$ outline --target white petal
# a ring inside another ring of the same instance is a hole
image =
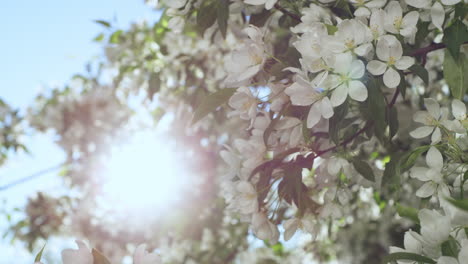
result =
[[[366,100],[368,96],[368,92],[366,87],[361,81],[357,81],[353,80],[354,81],[350,81],[349,86],[349,94],[351,98],[357,101],[359,101],[361,102]]]
[[[428,177],[428,173],[429,169],[424,167],[413,167],[410,171],[410,175],[412,178],[416,178],[421,181],[427,181],[431,179]]]
[[[434,194],[437,186],[436,185],[434,182],[427,182],[417,190],[416,195],[417,196],[423,198],[429,197],[430,196]]]
[[[431,0],[406,0],[406,3],[411,6],[418,8],[422,8],[429,7],[431,3]]]
[[[332,105],[335,107],[340,105],[346,100],[348,93],[348,88],[344,85],[346,84],[342,84],[336,88],[333,92],[330,100],[331,100]]]
[[[417,122],[428,125],[431,123],[427,121],[434,119],[433,118],[427,111],[418,111],[414,114],[413,119],[416,123]]]
[[[412,26],[411,27],[417,26],[415,25],[417,24],[419,17],[419,13],[416,11],[412,11],[408,13],[404,16],[404,17],[402,21],[402,27],[404,28]]]
[[[383,77],[383,81],[385,85],[389,88],[394,88],[398,86],[400,82],[400,78],[401,78],[399,74],[396,70],[392,68],[388,68],[388,70],[384,73]]]
[[[443,165],[443,159],[442,155],[438,149],[435,147],[433,146],[432,145],[426,155],[426,162],[430,167],[440,171],[442,169]]]
[[[321,101],[320,108],[322,115],[325,119],[328,119],[332,117],[334,113],[332,105],[330,100],[328,97],[324,97]]]
[[[354,49],[354,51],[358,56],[365,57],[372,51],[373,47],[371,43],[366,43],[364,44],[363,44]]]
[[[283,225],[285,230],[284,235],[284,240],[287,241],[295,234],[298,228],[298,219],[295,218],[286,220]]]
[[[403,52],[402,46],[400,42],[394,38],[390,38],[390,40],[394,39],[388,43],[390,43],[389,48],[389,56],[393,57],[395,60],[399,60],[402,56]]]
[[[365,68],[364,63],[360,60],[355,60],[351,63],[348,76],[352,78],[353,79],[357,79],[361,78],[364,74],[365,72]]]
[[[308,87],[301,85],[297,82],[296,82],[291,85],[285,89],[285,93],[289,96],[293,105],[306,106],[312,104],[315,100],[317,92],[316,93],[312,87]]]
[[[445,12],[443,7],[437,0],[432,7],[431,10],[431,14],[432,22],[438,29],[443,30],[442,27],[444,20],[445,16]]]
[[[387,65],[384,63],[380,61],[376,60],[371,60],[367,65],[367,69],[371,74],[376,75],[380,75],[384,73],[387,68]]]
[[[441,2],[445,5],[454,5],[460,2],[462,0],[441,0]]]
[[[466,118],[466,114],[467,110],[465,104],[459,100],[458,99],[454,99],[452,102],[452,113],[455,118],[459,120],[463,120]]]
[[[409,251],[410,252],[420,254],[422,251],[422,246],[420,242],[413,236],[411,232],[406,232],[404,236],[404,243],[405,249]]]
[[[433,127],[427,126],[422,126],[424,127],[420,127],[410,132],[410,134],[413,138],[417,138],[417,139],[426,137],[431,134],[434,129]]]
[[[425,98],[424,101],[424,103],[428,111],[433,118],[438,119],[440,118],[441,112],[440,106],[438,103],[438,102],[431,98]]]
[[[402,70],[408,69],[409,67],[413,65],[415,61],[413,57],[406,56],[402,56],[397,62],[396,60],[395,66],[397,69]]]
[[[320,121],[321,115],[320,109],[317,103],[315,104],[313,104],[308,114],[307,121],[307,128],[311,128],[317,124]]]
[[[431,143],[433,144],[437,144],[441,139],[441,131],[439,127],[436,127],[431,137]]]
[[[347,53],[343,53],[336,55],[335,59],[334,70],[339,73],[342,74],[348,74],[349,70],[350,72],[350,68],[352,61],[352,56],[348,51]]]

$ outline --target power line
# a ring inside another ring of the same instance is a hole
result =
[[[0,186],[0,191],[4,191],[8,189],[17,185],[21,184],[39,177],[45,174],[56,170],[61,168],[64,164],[67,164],[65,162],[61,162],[61,163],[51,167],[45,169],[28,176],[21,178],[15,181],[14,181],[2,186]]]

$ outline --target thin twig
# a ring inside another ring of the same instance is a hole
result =
[[[278,10],[280,11],[284,14],[287,15],[295,20],[299,22],[303,22],[301,21],[301,17],[289,11],[283,7],[281,6],[277,3],[273,6]]]

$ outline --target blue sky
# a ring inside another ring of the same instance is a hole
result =
[[[1,59],[0,68],[0,97],[13,106],[19,108],[24,112],[25,108],[30,104],[41,86],[49,86],[53,84],[63,84],[75,73],[83,72],[85,64],[89,59],[102,53],[101,46],[91,40],[99,33],[103,31],[103,27],[92,21],[98,19],[110,21],[119,28],[128,28],[131,22],[144,19],[148,21],[156,21],[159,15],[144,4],[143,0],[87,0],[73,1],[53,0],[33,1],[17,0],[15,1],[5,1],[0,9],[0,31],[2,35],[0,42]],[[4,166],[0,168],[0,186],[20,178],[60,163],[64,158],[59,148],[53,144],[51,137],[47,135],[37,135],[26,139],[26,145],[31,149],[31,155],[22,154],[15,156]],[[29,195],[34,194],[37,190],[56,191],[60,183],[59,179],[50,174],[0,193],[0,201],[6,201],[8,208],[24,205]],[[33,263],[30,255],[22,249],[20,244],[12,246],[6,241],[0,240],[0,264],[7,263]],[[4,216],[0,214],[0,236],[4,233],[6,223]],[[49,243],[50,255],[57,255],[52,250],[53,246]],[[0,210],[4,205],[0,202]]]

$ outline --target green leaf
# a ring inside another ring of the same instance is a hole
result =
[[[38,253],[35,258],[34,262],[40,262],[42,257],[43,252],[45,248],[46,244],[44,244],[44,245],[40,251]]]
[[[359,173],[365,178],[370,181],[375,182],[375,176],[371,167],[365,162],[361,160],[357,159],[353,159],[352,163],[357,172]]]
[[[394,138],[392,137],[395,136],[398,131],[399,128],[398,113],[396,109],[396,107],[392,107],[388,112],[388,120],[390,132],[390,138]]]
[[[418,157],[423,153],[427,151],[430,147],[430,145],[426,145],[428,146],[421,146],[413,150],[409,151],[404,154],[400,160],[400,167],[402,172],[406,171],[414,165]]]
[[[386,264],[392,261],[403,260],[411,260],[415,261],[419,263],[423,263],[436,264],[436,261],[433,260],[424,256],[422,256],[418,254],[406,252],[397,252],[388,255],[384,258],[382,263]]]
[[[387,124],[386,123],[386,104],[384,96],[376,79],[375,78],[371,78],[368,83],[368,88],[369,96],[367,100],[368,107],[371,120],[374,122],[374,131],[376,135],[379,140],[383,141],[384,136]]]
[[[402,206],[401,204],[397,203],[396,206],[396,210],[399,216],[405,218],[409,219],[418,224],[420,223],[419,221],[418,214],[418,210],[414,208],[410,207]]]
[[[211,0],[206,0],[204,1],[203,1],[199,9],[198,10],[196,19],[199,32],[202,36],[206,29],[213,25],[218,15],[217,8],[217,1]]]
[[[236,88],[226,88],[220,90],[205,97],[195,111],[194,116],[192,122],[192,124],[194,124],[203,118],[210,113],[214,111],[220,106],[229,100],[230,97],[236,92]]]
[[[226,38],[227,29],[229,14],[229,0],[218,0],[217,17],[218,26],[220,30],[223,37],[224,38]]]
[[[389,162],[385,164],[385,168],[382,180],[382,183],[383,187],[381,188],[388,187],[389,192],[392,192],[399,188],[400,180],[400,164],[399,166],[400,153],[393,153],[391,157]]]
[[[447,46],[447,48],[452,56],[452,57],[456,58],[459,56],[460,52],[460,47],[464,42],[468,41],[468,30],[466,26],[460,19],[458,19],[453,23],[452,23],[449,27],[445,29],[444,34],[443,41]]]
[[[111,34],[111,35],[109,39],[109,42],[113,44],[116,44],[120,42],[120,38],[123,32],[122,30],[118,30]]]
[[[327,29],[328,34],[330,35],[334,35],[334,33],[338,30],[337,26],[326,24],[325,25]]]
[[[94,259],[93,264],[110,264],[110,261],[101,253],[95,249],[93,247],[92,251],[93,259]]]
[[[468,211],[468,199],[462,199],[458,200],[451,198],[446,198],[446,200],[456,207],[462,210],[467,211]]]
[[[346,100],[343,104],[335,108],[334,109],[334,114],[329,120],[329,131],[330,137],[335,144],[339,144],[339,131],[341,127],[342,122],[348,112],[348,100]]]
[[[413,64],[409,69],[411,72],[415,74],[423,80],[426,85],[430,84],[429,83],[429,78],[428,71],[422,66],[418,64]]]
[[[94,20],[94,22],[103,26],[107,28],[110,28],[111,26],[110,22],[109,22],[102,20]]]
[[[161,83],[159,73],[152,73],[150,76],[148,83],[148,97],[151,101],[153,97],[160,89]]]
[[[441,246],[443,256],[448,256],[456,258],[458,258],[458,256],[460,249],[458,245],[458,243],[451,235],[448,240],[444,241]]]
[[[468,60],[462,52],[455,60],[447,49],[445,55],[443,67],[444,77],[449,87],[453,97],[462,100],[468,86],[468,76],[465,74],[468,70]]]
[[[93,41],[98,42],[102,41],[104,38],[104,34],[102,33],[98,34],[93,40]]]

